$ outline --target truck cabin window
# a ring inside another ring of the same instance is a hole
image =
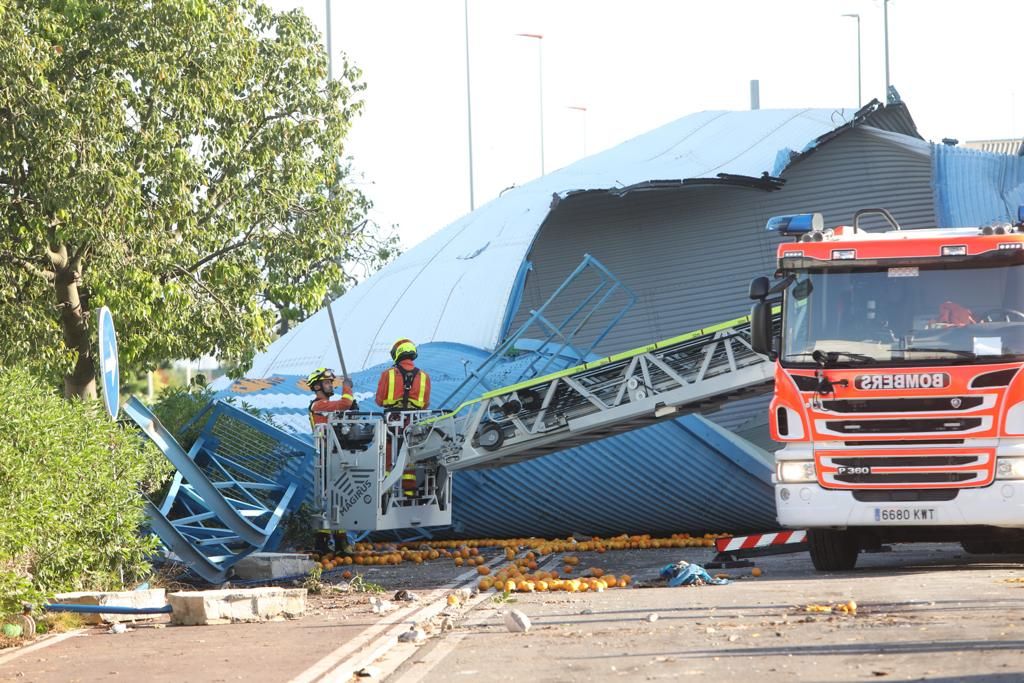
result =
[[[1024,360],[1024,266],[1019,258],[998,263],[936,264],[903,267],[837,268],[800,270],[785,291],[782,363],[786,365],[815,365],[814,351],[825,351],[836,364],[928,364],[936,361],[982,363]]]

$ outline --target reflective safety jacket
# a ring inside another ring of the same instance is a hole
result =
[[[429,407],[430,395],[430,379],[427,373],[415,367],[411,360],[404,360],[382,372],[379,380],[376,395],[376,403],[385,408],[404,410],[424,410]]]
[[[354,399],[351,388],[346,386],[342,388],[342,395],[340,399],[315,399],[309,403],[309,413],[311,428],[315,428],[316,424],[323,424],[327,422],[327,417],[325,413],[348,410],[353,405]]]

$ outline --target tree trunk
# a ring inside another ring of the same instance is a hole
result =
[[[65,377],[65,398],[97,399],[96,378],[96,365],[86,313],[82,307],[79,292],[80,271],[68,262],[66,249],[62,248],[59,252],[50,253],[55,272],[54,285],[65,344],[68,348],[77,352],[77,358],[73,372]]]

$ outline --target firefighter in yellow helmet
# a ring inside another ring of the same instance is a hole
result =
[[[336,377],[331,369],[325,368],[318,368],[307,377],[307,383],[311,391],[315,392],[315,398],[309,403],[309,414],[311,427],[328,422],[326,413],[352,409],[354,402],[351,385],[342,383],[342,395],[340,399],[332,400],[331,398],[334,394],[334,381]]]
[[[317,424],[327,424],[328,418],[326,413],[358,409],[354,399],[351,386],[342,382],[341,398],[332,400],[334,393],[334,382],[337,378],[331,369],[321,367],[309,374],[306,381],[311,391],[315,392],[315,398],[309,403],[309,415],[311,427],[315,430]],[[316,547],[318,551],[324,553],[331,551],[348,554],[350,550],[345,530],[333,532],[329,529],[320,529],[316,537]]]
[[[403,411],[428,410],[430,400],[430,379],[428,374],[415,366],[414,362],[417,357],[417,348],[411,340],[402,338],[394,343],[391,350],[391,358],[395,363],[382,373],[379,380],[376,395],[376,403],[388,411]],[[409,468],[403,472],[402,481],[403,494],[409,498],[416,494],[416,480],[415,469]],[[386,468],[390,472],[393,458],[391,444],[389,439]]]

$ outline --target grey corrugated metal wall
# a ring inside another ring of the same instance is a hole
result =
[[[533,308],[539,307],[588,252],[593,255],[637,294],[637,304],[595,349],[597,353],[610,354],[747,314],[751,305],[746,293],[751,277],[771,274],[775,267],[775,249],[780,239],[764,232],[765,221],[773,215],[822,211],[827,226],[850,222],[856,209],[881,206],[890,210],[905,229],[935,226],[931,165],[928,142],[865,127],[847,131],[791,165],[783,174],[787,184],[776,192],[727,186],[689,186],[678,189],[637,192],[620,197],[605,193],[585,193],[564,199],[547,219],[528,257],[533,264],[512,329],[517,329]],[[710,418],[730,430],[765,419],[767,396],[730,403]],[[588,280],[554,306],[552,321],[569,314]],[[611,320],[613,309],[596,314],[591,329],[595,331]],[[880,227],[879,221],[866,221],[868,229]]]
[[[887,207],[907,229],[935,225],[928,143],[902,145],[893,140],[894,135],[861,128],[848,131],[795,163],[783,174],[787,184],[776,192],[727,186],[689,186],[673,190],[640,191],[620,197],[605,193],[587,193],[568,197],[548,216],[528,257],[533,264],[512,329],[522,324],[531,308],[539,307],[588,252],[597,258],[638,295],[637,304],[597,347],[597,353],[613,353],[746,314],[751,306],[746,294],[751,277],[773,272],[776,239],[763,231],[766,220],[773,215],[817,211],[824,213],[827,226],[850,221],[856,209],[872,206]],[[552,312],[552,319],[567,315],[576,302],[567,297]],[[611,310],[596,315],[595,324],[610,321]]]

